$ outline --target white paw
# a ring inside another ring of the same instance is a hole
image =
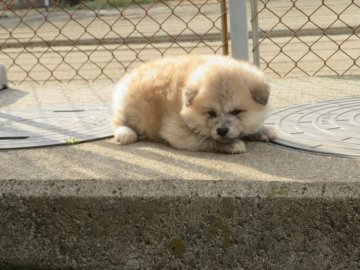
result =
[[[243,137],[242,138],[242,139],[250,141],[255,141],[266,142],[274,140],[277,138],[277,134],[275,130],[272,128],[266,127],[262,127],[256,132],[252,134],[247,135]]]
[[[230,148],[228,149],[230,150],[229,153],[233,154],[237,154],[246,152],[246,147],[244,141],[240,140],[241,141],[238,141],[232,144]]]
[[[275,130],[273,128],[263,127],[258,131],[259,137],[259,141],[267,142],[270,141],[275,140],[277,138],[277,134]]]
[[[138,137],[134,130],[126,126],[119,126],[115,131],[114,137],[117,142],[122,145],[129,144],[133,143],[137,141]]]
[[[237,154],[246,152],[246,149],[244,141],[240,140],[230,144],[221,144],[217,146],[217,152],[231,154]]]

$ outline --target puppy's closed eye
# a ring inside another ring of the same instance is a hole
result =
[[[209,117],[210,118],[214,118],[218,115],[217,114],[214,110],[209,110],[207,113],[207,114]]]
[[[244,111],[239,109],[235,109],[231,111],[230,110],[230,114],[236,116],[237,116],[243,112]]]

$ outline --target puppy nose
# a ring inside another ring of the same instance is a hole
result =
[[[223,137],[228,133],[229,129],[227,128],[217,128],[217,131],[216,129],[218,136],[219,134],[222,138]]]

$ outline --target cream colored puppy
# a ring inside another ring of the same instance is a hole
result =
[[[123,77],[117,85],[114,93],[113,106],[114,111],[113,122],[115,129],[115,139],[120,144],[134,143],[139,139],[147,139],[153,141],[165,141],[174,147],[179,149],[199,151],[210,151],[226,153],[241,153],[246,151],[243,138],[266,141],[275,138],[275,133],[271,130],[262,127],[267,114],[267,106],[269,95],[269,86],[262,72],[253,65],[222,56],[205,56],[187,55],[189,56],[170,57],[147,63],[141,66]]]

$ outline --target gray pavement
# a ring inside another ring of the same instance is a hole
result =
[[[0,268],[13,267],[17,269],[86,269],[323,269],[327,267],[356,269],[358,265],[358,237],[360,233],[360,159],[319,155],[262,143],[247,143],[247,153],[239,155],[179,151],[162,144],[143,142],[121,147],[111,139],[68,146],[6,151],[0,151]],[[54,84],[50,86],[23,85],[0,92],[0,109],[45,106],[53,104],[82,104],[110,102],[112,85],[67,85]],[[272,101],[274,108],[313,101],[360,95],[360,79],[352,78],[325,78],[281,79],[272,81]]]
[[[283,148],[271,144],[257,143],[248,143],[248,153],[241,155],[223,155],[208,153],[198,153],[175,150],[165,145],[146,142],[120,147],[110,138],[109,140],[63,147],[9,151],[0,152],[2,162],[0,166],[3,179],[23,179],[25,174],[27,179],[79,179],[85,178],[117,180],[121,171],[121,179],[172,179],[195,180],[215,180],[219,179],[242,180],[246,179],[275,181],[334,182],[344,181],[349,182],[357,181],[360,176],[359,171],[353,169],[359,166],[360,159],[342,158],[316,155]],[[0,107],[7,109],[45,107],[52,105],[63,105],[111,103],[112,85],[101,85],[93,84],[74,87],[70,85],[53,84],[53,86],[37,85],[25,85],[1,92]],[[360,80],[356,79],[317,78],[289,79],[272,80],[272,103],[275,108],[321,100],[360,95]],[[64,166],[72,169],[63,171]],[[31,166],[26,165],[31,160]],[[16,171],[17,167],[24,168]]]

